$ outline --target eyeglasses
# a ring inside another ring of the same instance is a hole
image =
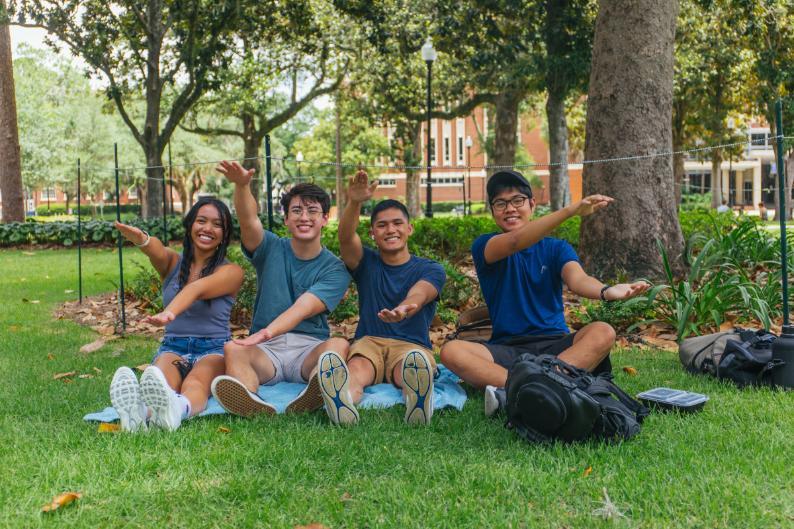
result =
[[[523,195],[522,195],[513,196],[509,201],[501,199],[498,199],[491,202],[492,209],[495,211],[500,212],[505,210],[509,202],[513,207],[518,208],[522,207],[529,198]]]
[[[296,217],[301,217],[305,211],[309,219],[315,219],[322,214],[322,209],[315,207],[304,208],[300,207],[294,207],[289,209],[290,214]]]

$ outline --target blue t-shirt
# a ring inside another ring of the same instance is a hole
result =
[[[562,293],[562,270],[565,264],[571,261],[579,261],[577,254],[567,241],[547,237],[527,248],[494,263],[486,263],[484,253],[487,242],[498,233],[479,236],[472,244],[472,254],[482,293],[488,307],[493,326],[492,343],[501,343],[512,337],[521,336],[565,334],[569,332],[564,316]]]
[[[400,322],[388,323],[381,320],[377,314],[382,309],[393,309],[403,301],[412,287],[420,280],[426,281],[435,287],[439,295],[446,280],[445,270],[438,262],[412,255],[408,261],[402,265],[392,266],[383,262],[378,252],[365,247],[362,258],[356,269],[352,271],[352,276],[357,285],[359,297],[359,320],[354,339],[370,336],[396,339],[411,342],[430,349],[429,328],[435,314],[438,297],[425,305],[411,317]]]
[[[231,295],[225,295],[209,300],[196,300],[184,311],[165,327],[165,337],[194,337],[228,339],[230,335],[229,320],[235,297]],[[176,265],[166,277],[163,282],[162,293],[164,307],[168,306],[179,292],[179,274],[183,256],[180,256]],[[230,263],[226,260],[222,264]]]
[[[243,245],[243,253],[251,262],[257,273],[257,292],[254,304],[254,313],[251,329],[252,333],[264,328],[293,305],[297,298],[308,291],[325,303],[326,311],[302,321],[291,332],[313,336],[325,340],[330,336],[326,315],[333,310],[342,298],[350,282],[350,276],[341,260],[324,247],[318,256],[308,260],[303,260],[296,257],[292,249],[290,238],[282,238],[266,230],[263,239],[259,246],[250,254]]]

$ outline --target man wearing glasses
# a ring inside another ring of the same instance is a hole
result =
[[[565,322],[562,294],[563,283],[578,296],[606,301],[631,298],[647,290],[649,286],[645,281],[628,284],[606,285],[586,273],[580,265],[577,254],[567,241],[546,237],[565,220],[575,215],[586,216],[606,207],[614,199],[601,195],[594,195],[535,220],[531,220],[535,205],[530,185],[520,173],[513,171],[499,171],[487,183],[487,193],[493,217],[501,232],[482,235],[475,240],[472,246],[473,259],[481,288],[493,324],[493,335],[488,343],[479,343],[456,340],[449,342],[441,349],[441,361],[467,383],[486,389],[486,414],[491,415],[503,405],[507,373],[517,358],[523,354],[551,354],[572,365],[597,373],[611,371],[609,352],[615,341],[615,329],[603,322],[594,322],[571,334]]]
[[[346,291],[350,278],[343,263],[321,244],[322,229],[328,222],[330,198],[326,192],[314,184],[296,184],[281,199],[285,225],[292,236],[282,238],[264,229],[257,215],[257,205],[248,185],[255,171],[245,169],[238,162],[221,162],[217,170],[234,184],[234,203],[240,226],[243,252],[257,272],[257,287],[251,333],[246,339],[229,341],[224,348],[226,374],[213,380],[212,393],[228,412],[248,417],[263,413],[274,414],[276,409],[256,394],[259,384],[271,385],[281,381],[307,383],[307,388],[286,408],[288,413],[314,410],[323,406],[317,377],[312,375],[321,354],[331,350],[345,359],[349,346],[344,338],[329,338],[327,314],[335,308]]]

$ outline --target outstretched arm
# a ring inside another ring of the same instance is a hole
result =
[[[586,216],[607,206],[613,199],[603,195],[593,195],[585,198],[579,202],[529,222],[520,228],[516,230],[499,234],[488,240],[484,250],[485,261],[490,264],[501,260],[533,245],[548,235],[564,221],[575,215]]]
[[[113,224],[123,237],[137,246],[149,259],[151,263],[162,279],[166,277],[169,272],[176,264],[179,257],[178,253],[164,246],[158,238],[150,236],[138,228],[116,221]]]
[[[601,299],[601,291],[606,285],[597,279],[587,274],[578,262],[574,261],[570,261],[563,266],[562,275],[563,280],[572,292],[582,297],[596,300]],[[630,299],[648,290],[650,286],[646,281],[639,281],[632,283],[624,283],[611,286],[604,291],[604,298],[609,301]]]
[[[423,306],[437,298],[439,294],[435,287],[430,282],[423,280],[419,280],[410,289],[406,297],[398,306],[391,309],[383,309],[378,313],[378,317],[384,322],[393,323],[399,322],[409,318],[416,314]]]
[[[341,216],[338,229],[338,236],[340,243],[340,255],[348,270],[356,270],[363,256],[363,248],[361,240],[356,231],[359,224],[359,218],[362,204],[367,200],[371,199],[377,186],[377,181],[369,183],[366,171],[360,169],[355,176],[350,179],[347,190],[348,204]]]
[[[326,311],[326,305],[316,296],[310,292],[306,292],[297,298],[291,307],[281,314],[266,327],[244,339],[234,340],[235,343],[246,346],[253,345],[267,341],[275,337],[288,332],[295,328],[299,323],[306,319]]]
[[[236,161],[222,161],[215,169],[234,184],[234,204],[240,227],[242,244],[247,251],[253,253],[264,239],[264,229],[257,215],[257,203],[250,190],[249,185],[255,169],[246,170]]]
[[[242,268],[235,264],[228,264],[217,268],[212,274],[185,285],[164,310],[158,314],[144,318],[145,322],[159,326],[166,325],[175,319],[180,314],[189,308],[195,301],[211,299],[226,295],[235,295],[243,283],[244,275]]]

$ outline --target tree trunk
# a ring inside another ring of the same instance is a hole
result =
[[[723,200],[722,179],[721,169],[722,157],[722,153],[720,149],[716,149],[712,152],[711,183],[712,201],[711,199],[712,208],[716,208],[720,206]]]
[[[589,90],[585,154],[586,159],[610,158],[629,153],[646,154],[670,151],[672,141],[673,52],[678,0],[601,0],[596,22]],[[605,193],[617,199],[607,208],[584,218],[581,225],[579,250],[587,271],[612,279],[624,272],[631,277],[657,277],[662,275],[662,260],[656,245],[658,239],[666,250],[675,270],[679,272],[683,240],[674,201],[672,159],[668,156],[585,165],[582,194]]]
[[[550,165],[549,169],[550,201],[551,209],[555,211],[564,207],[570,203],[570,193],[569,176],[567,164],[568,158],[568,133],[564,98],[557,92],[553,90],[548,93],[546,107],[549,135]]]
[[[335,142],[336,180],[337,219],[341,219],[342,212],[346,206],[347,199],[346,194],[346,188],[343,169],[341,165],[342,161],[341,136],[341,108],[337,97],[335,108]]]
[[[494,138],[494,155],[490,165],[512,167],[515,162],[515,157],[518,120],[518,107],[524,96],[523,91],[509,90],[497,95],[495,103]],[[493,175],[494,170],[488,171]]]
[[[676,152],[683,149],[686,123],[686,106],[682,98],[674,101],[673,106],[672,135],[673,151]],[[674,186],[675,194],[675,204],[680,207],[682,200],[683,185],[685,173],[685,159],[683,153],[673,155]]]
[[[673,158],[674,186],[675,206],[680,206],[682,202],[682,196],[685,172],[685,160],[683,154],[675,154]],[[674,145],[674,150],[679,150],[679,148]]]
[[[145,198],[142,202],[142,216],[147,219],[161,217],[163,209],[163,187],[164,170],[162,166],[162,159],[161,152],[157,148],[154,153],[147,148],[146,156],[148,169],[146,171],[147,178],[143,187]]]
[[[424,173],[423,171],[414,169],[406,169],[406,206],[411,218],[419,218],[422,214],[420,193],[421,185],[421,178]],[[403,139],[402,143],[403,147],[403,163],[407,166],[415,166],[419,165],[422,158],[421,122],[415,122],[410,125],[410,130],[408,130],[408,137]]]
[[[2,197],[2,222],[23,222],[25,217],[25,207],[21,173],[21,158],[17,122],[17,117],[9,25],[0,25],[0,193]],[[6,6],[4,1],[1,6]]]
[[[244,158],[242,165],[247,169],[254,169],[254,174],[249,185],[251,192],[261,212],[262,210],[260,203],[259,205],[260,190],[263,186],[263,182],[261,178],[261,164],[259,157],[261,139],[257,133],[255,123],[255,116],[245,112],[241,117],[243,124]]]

